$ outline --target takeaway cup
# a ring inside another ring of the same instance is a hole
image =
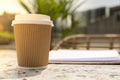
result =
[[[16,46],[17,56],[18,66],[23,67],[43,67],[48,65],[48,59],[50,46],[51,34],[51,29],[53,25],[52,21],[51,21],[49,16],[41,14],[23,14],[19,15],[16,15],[14,20],[12,21],[12,25],[14,30],[15,42]]]

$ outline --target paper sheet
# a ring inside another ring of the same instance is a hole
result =
[[[81,61],[85,62],[86,60],[86,62],[91,61],[95,61],[96,63],[96,61],[100,62],[101,60],[101,62],[108,61],[112,61],[110,62],[116,61],[120,61],[120,57],[119,53],[115,50],[52,50],[51,52],[50,50],[49,57],[49,61],[73,61],[71,62],[77,61],[77,62]]]

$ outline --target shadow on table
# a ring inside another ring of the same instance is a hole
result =
[[[12,69],[8,69],[1,71],[0,72],[0,80],[3,79],[15,79],[28,77],[32,77],[38,75],[40,75],[42,71],[43,71],[47,68],[33,69],[28,69],[18,68],[14,68]]]

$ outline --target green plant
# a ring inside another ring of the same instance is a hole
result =
[[[14,37],[13,33],[5,32],[0,32],[0,44],[7,44],[12,43],[10,42],[14,40]]]
[[[75,11],[78,7],[82,5],[84,1],[76,6],[74,6],[74,9],[73,6],[74,5],[76,5],[72,3],[74,3],[74,0],[31,0],[33,1],[29,0],[26,0],[26,2],[23,0],[18,0],[19,2],[24,8],[28,13],[32,13],[43,14],[49,15],[54,22],[60,17],[62,18],[62,20],[67,18],[67,16],[71,16],[72,24],[71,26],[73,26],[75,23],[74,17],[75,13]]]
[[[13,33],[4,32],[0,32],[0,37],[12,40],[14,40],[14,36]]]
[[[24,10],[25,8],[27,12],[32,13],[44,14],[49,15],[52,19],[53,21],[57,20],[58,17],[63,16],[61,17],[66,17],[68,13],[69,12],[64,9],[66,9],[66,5],[72,1],[74,0],[32,0],[34,1],[27,0],[29,4],[29,5],[24,2],[23,0],[19,0],[19,2],[24,8]]]

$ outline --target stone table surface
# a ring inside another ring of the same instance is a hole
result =
[[[50,64],[45,68],[31,69],[27,69],[18,67],[16,57],[13,55],[13,58],[12,55],[10,59],[10,57],[5,57],[7,56],[4,57],[0,56],[0,80],[120,80],[120,65],[82,65],[78,64],[80,65],[74,64]],[[0,54],[4,55],[1,52],[0,50]],[[12,51],[13,54],[15,53],[16,52]]]

